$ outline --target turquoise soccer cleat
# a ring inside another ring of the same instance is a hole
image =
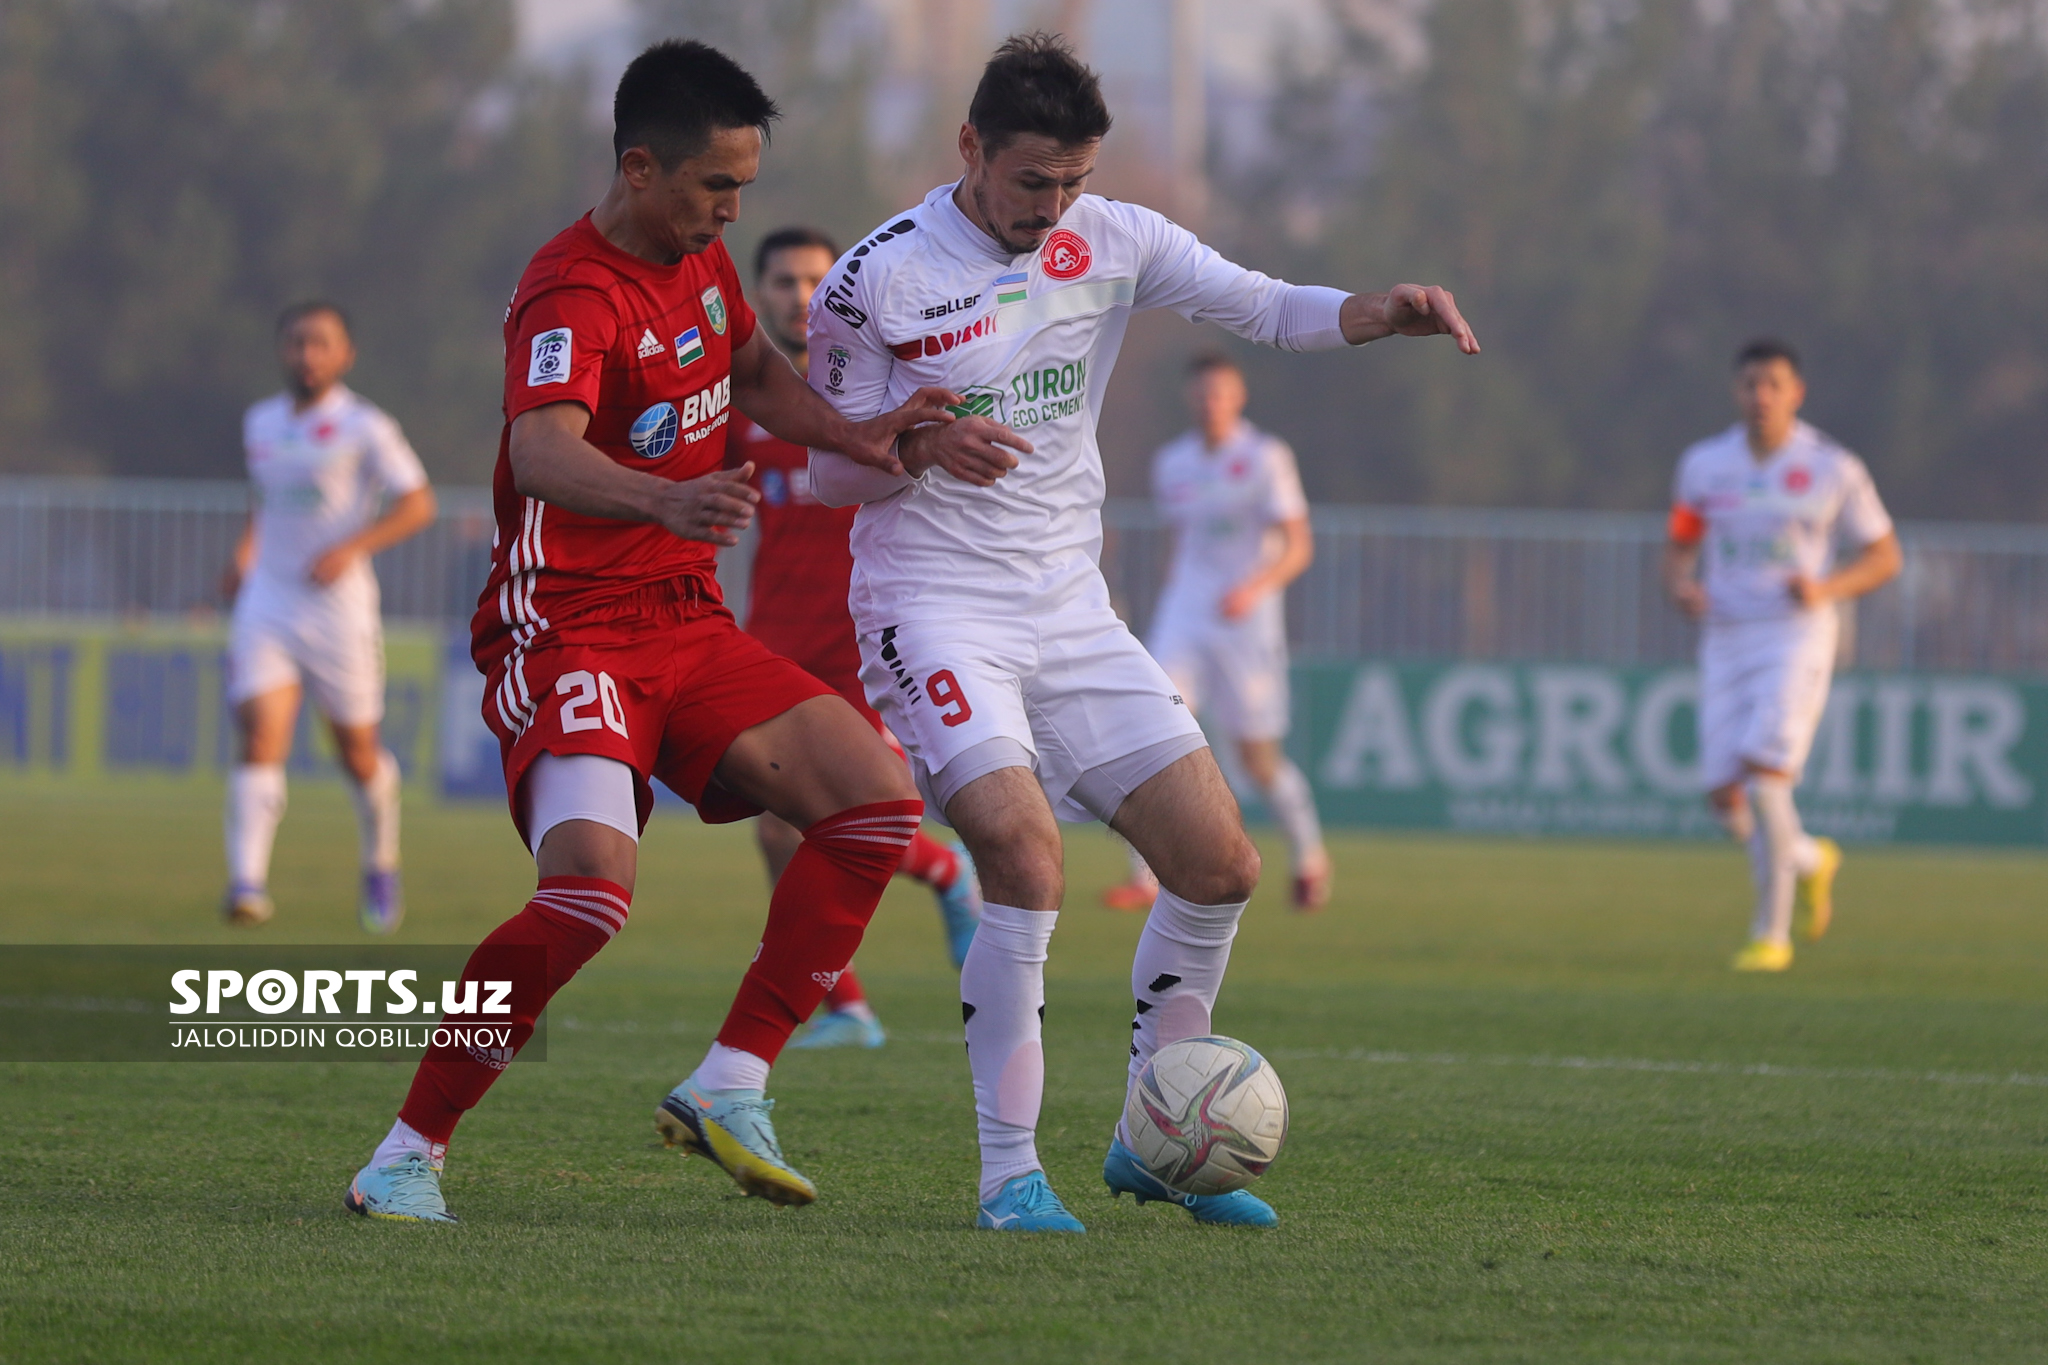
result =
[[[397,1163],[381,1167],[365,1166],[354,1178],[345,1196],[345,1206],[352,1212],[374,1219],[453,1224],[459,1220],[447,1209],[440,1187],[439,1173],[427,1158],[417,1153],[409,1153]]]
[[[777,1205],[808,1205],[818,1196],[814,1184],[788,1164],[781,1151],[769,1116],[775,1102],[763,1098],[760,1090],[740,1089],[709,1090],[696,1087],[693,1076],[672,1090],[657,1109],[655,1123],[666,1144],[708,1158],[729,1174],[747,1195],[765,1198]]]
[[[871,1017],[864,1018],[845,1010],[827,1011],[816,1017],[787,1045],[792,1048],[819,1049],[846,1047],[879,1048],[886,1043],[886,1034],[879,1021]]]
[[[949,951],[956,969],[962,966],[980,921],[983,903],[978,876],[973,860],[965,846],[956,842],[953,847],[959,861],[959,871],[951,885],[936,895],[948,940]]]
[[[359,923],[364,932],[375,935],[386,935],[396,932],[403,920],[404,908],[399,873],[395,870],[385,871],[366,871],[362,878],[362,889],[359,907]]]
[[[1149,1201],[1171,1202],[1185,1207],[1198,1222],[1215,1225],[1273,1227],[1279,1222],[1275,1210],[1245,1189],[1219,1195],[1197,1195],[1178,1192],[1145,1170],[1133,1152],[1118,1139],[1114,1138],[1104,1163],[1103,1177],[1114,1198],[1130,1192],[1140,1206]]]
[[[1007,1181],[994,1197],[980,1205],[976,1226],[987,1231],[1085,1233],[1086,1229],[1066,1208],[1048,1184],[1042,1171],[1033,1171]]]

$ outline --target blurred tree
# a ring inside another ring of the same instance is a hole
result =
[[[750,288],[752,247],[769,232],[787,224],[823,227],[847,248],[892,212],[906,206],[893,198],[871,155],[866,103],[872,79],[870,42],[859,26],[861,7],[838,0],[756,0],[741,6],[726,0],[640,0],[641,33],[649,42],[674,36],[708,42],[732,55],[753,73],[783,110],[763,157],[760,178],[744,192],[741,218],[726,238]]]
[[[1441,347],[1393,347],[1362,357],[1250,357],[1259,403],[1300,446],[1312,491],[1327,498],[1644,507],[1660,504],[1678,450],[1728,421],[1727,356],[1749,334],[1779,332],[1807,352],[1813,390],[1808,416],[1868,456],[1889,499],[1911,516],[2047,517],[2048,350],[2038,326],[2048,287],[2048,11],[2036,0],[1882,0],[1797,6],[1768,0],[1692,5],[1594,6],[1571,0],[1438,0],[1427,12],[1428,59],[1403,70],[1383,43],[1382,5],[1331,0],[1344,51],[1335,75],[1295,82],[1278,115],[1291,147],[1332,146],[1361,132],[1320,121],[1334,83],[1362,74],[1378,94],[1375,150],[1363,174],[1333,181],[1326,155],[1290,156],[1239,178],[1237,200],[1261,208],[1235,225],[1238,254],[1298,278],[1364,285],[1431,277],[1452,286],[1487,345],[1483,358],[1465,362]],[[1282,227],[1289,204],[1322,206],[1320,240],[1291,246]]]
[[[529,253],[594,198],[607,164],[576,89],[511,72],[512,18],[509,0],[172,0],[144,6],[104,0],[12,0],[0,13],[0,308],[0,468],[96,469],[107,473],[235,475],[240,469],[238,418],[244,405],[275,386],[271,322],[285,301],[314,293],[336,298],[355,314],[363,358],[354,382],[400,419],[438,477],[479,482],[495,458],[503,303]]]

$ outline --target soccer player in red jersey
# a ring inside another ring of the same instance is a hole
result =
[[[728,426],[727,468],[750,467],[760,500],[745,630],[832,687],[888,738],[859,681],[860,655],[847,599],[853,560],[847,539],[857,508],[827,508],[809,492],[808,448],[786,441],[740,415]],[[815,227],[785,227],[763,237],[755,254],[754,298],[759,326],[800,373],[808,370],[807,317],[811,295],[838,258],[837,244]],[[965,848],[940,843],[920,831],[906,848],[898,872],[932,887],[937,897],[955,967],[963,961],[979,917],[978,883]],[[824,1011],[791,1043],[792,1047],[882,1046],[886,1036],[850,966],[825,996]],[[757,835],[772,883],[780,877],[800,845],[800,831],[770,813],[757,821]]]
[[[487,678],[485,717],[500,739],[513,819],[535,857],[540,885],[525,907],[476,949],[464,978],[506,977],[508,964],[540,958],[546,970],[513,976],[507,1048],[435,1045],[422,1060],[394,1127],[348,1189],[348,1207],[371,1216],[447,1223],[438,1175],[450,1134],[531,1035],[539,1010],[626,922],[654,776],[719,822],[770,810],[804,834],[773,896],[763,939],[705,1061],[661,1103],[656,1120],[667,1140],[715,1161],[747,1192],[781,1203],[811,1203],[816,1189],[782,1157],[762,1094],[770,1064],[845,967],[923,811],[907,770],[865,718],[828,687],[739,630],[717,595],[714,546],[734,544],[758,500],[742,470],[720,469],[732,406],[790,440],[888,469],[896,436],[911,425],[947,419],[934,389],[873,420],[849,423],[817,397],[757,328],[722,240],[778,110],[747,72],[712,47],[672,40],[645,50],[623,74],[614,100],[616,174],[600,204],[536,253],[505,316],[505,424],[494,480],[497,532],[490,575],[473,622],[473,656]]]

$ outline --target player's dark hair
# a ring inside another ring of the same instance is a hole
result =
[[[841,253],[833,239],[821,229],[798,225],[776,229],[762,238],[756,249],[754,261],[754,276],[757,281],[764,275],[771,257],[778,252],[807,247],[822,248],[835,262]]]
[[[1112,124],[1096,73],[1081,62],[1063,36],[1040,32],[1008,37],[987,63],[969,108],[968,121],[975,129],[986,152],[993,154],[1021,134],[1039,134],[1067,146],[1103,139]]]
[[[645,147],[665,171],[702,151],[715,131],[753,127],[767,139],[771,123],[781,115],[778,107],[746,70],[720,51],[696,40],[673,39],[653,44],[631,62],[620,79],[613,103],[615,160],[635,146]]]
[[[1218,350],[1206,350],[1196,354],[1188,363],[1187,373],[1191,378],[1201,376],[1213,371],[1227,371],[1242,375],[1242,366],[1225,352]]]
[[[351,320],[345,309],[330,300],[315,298],[292,302],[279,313],[274,334],[280,337],[300,320],[306,317],[321,314],[331,315],[338,321],[344,332],[352,338],[353,332]]]
[[[1804,374],[1799,353],[1792,345],[1777,338],[1763,337],[1751,340],[1736,353],[1733,367],[1738,372],[1752,364],[1766,363],[1773,360],[1784,360],[1796,374]]]

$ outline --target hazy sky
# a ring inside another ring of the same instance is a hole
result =
[[[1229,84],[1257,84],[1266,70],[1274,42],[1285,32],[1311,33],[1319,29],[1322,0],[1210,0],[1205,9],[1206,46],[1211,74]],[[553,62],[588,58],[603,66],[622,66],[631,43],[632,0],[516,0],[521,26],[521,50],[531,60]],[[1145,62],[1156,57],[1149,43],[1116,42],[1117,30],[1126,26],[1152,30],[1166,0],[1096,0],[1094,20],[1099,40],[1092,58],[1110,68],[1121,59]],[[1031,8],[1015,0],[998,0],[989,7],[994,26],[1010,21],[1008,11]],[[1408,8],[1397,1],[1391,8]]]

